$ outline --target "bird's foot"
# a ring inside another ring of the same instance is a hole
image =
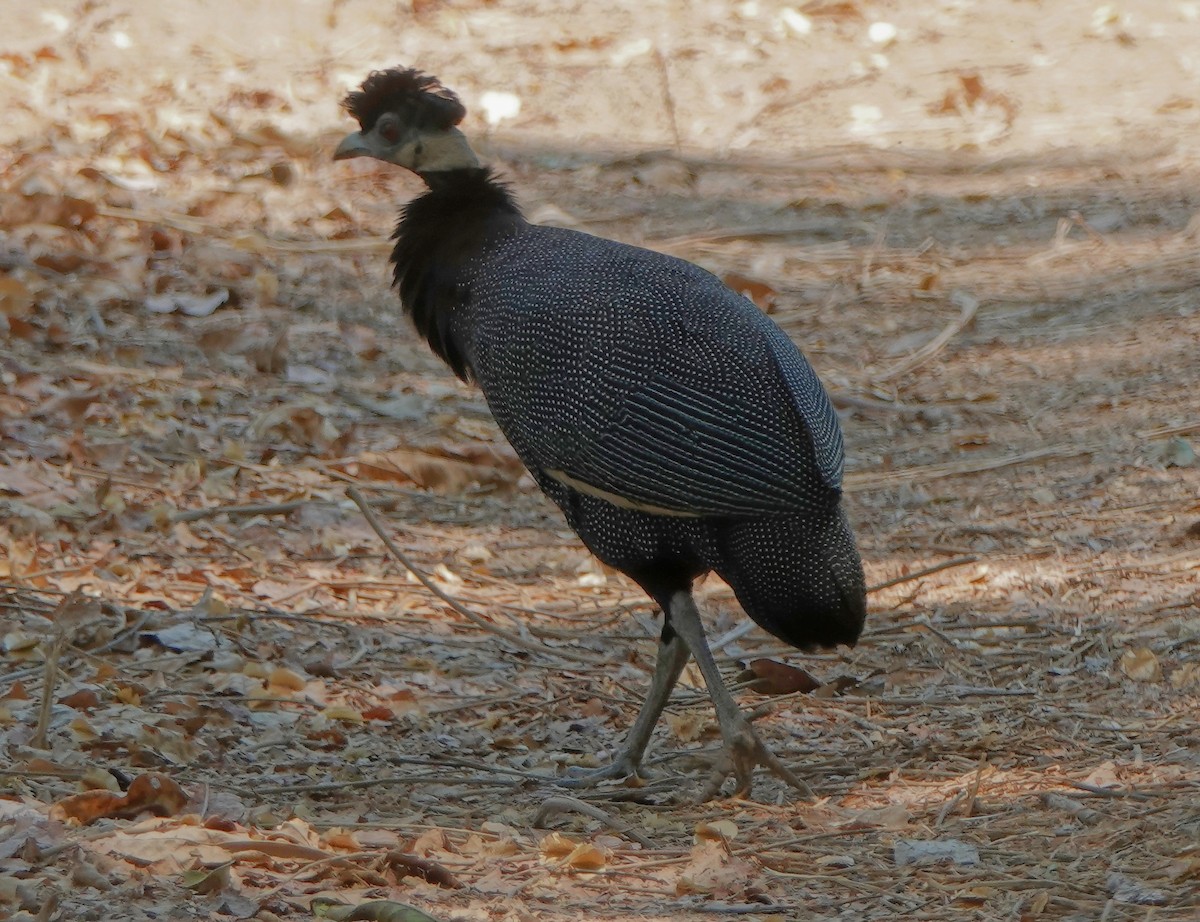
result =
[[[560,786],[575,789],[588,788],[605,781],[629,779],[644,780],[647,776],[637,763],[626,753],[621,753],[613,762],[595,769],[582,769],[577,767],[569,770],[567,775],[556,779],[556,783]]]
[[[814,795],[810,787],[784,764],[759,737],[747,719],[739,715],[731,727],[723,727],[724,745],[714,763],[712,774],[701,795],[701,800],[708,801],[720,795],[726,779],[732,774],[736,783],[732,795],[750,798],[752,791],[754,768],[761,766],[783,780],[803,797],[813,799]]]

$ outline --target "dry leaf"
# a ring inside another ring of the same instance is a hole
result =
[[[573,852],[580,843],[568,837],[557,832],[551,832],[539,842],[539,849],[544,858],[560,859]]]
[[[709,822],[701,822],[696,825],[694,836],[696,841],[706,840],[722,842],[734,839],[738,833],[737,824],[730,820],[717,820]]]
[[[229,861],[213,869],[198,869],[186,871],[181,875],[181,882],[185,888],[204,894],[212,894],[221,892],[229,886],[231,881],[230,872],[233,862]]]
[[[319,918],[325,918],[340,922],[410,922],[439,922],[441,921],[409,905],[389,900],[372,901],[354,905],[336,903],[332,899],[325,897],[316,897],[312,903],[312,912]]]
[[[305,678],[292,670],[282,667],[278,667],[271,671],[268,678],[268,685],[290,691],[303,691],[307,683]]]
[[[778,299],[778,292],[767,284],[733,272],[728,272],[721,278],[725,285],[738,294],[750,300],[765,313],[773,313]]]
[[[667,723],[675,737],[682,742],[693,742],[700,738],[703,733],[708,722],[708,717],[698,713],[691,712],[680,714],[666,714]]]
[[[1125,651],[1120,660],[1120,666],[1125,675],[1136,681],[1159,681],[1162,677],[1162,671],[1158,658],[1151,649],[1144,647],[1139,647]]]
[[[688,865],[677,881],[675,891],[678,896],[701,894],[720,899],[744,895],[752,888],[759,874],[758,868],[745,859],[730,855],[723,843],[705,842],[694,847]]]
[[[763,657],[750,662],[744,680],[752,680],[750,687],[759,694],[768,695],[783,695],[795,693],[810,693],[823,684],[803,669]]]
[[[333,705],[324,709],[321,713],[328,719],[346,723],[359,724],[365,723],[362,713],[356,709],[345,705]]]
[[[562,860],[565,865],[579,871],[596,871],[603,870],[607,863],[607,855],[605,851],[590,843],[580,843]]]
[[[143,813],[151,813],[157,816],[169,816],[178,813],[187,802],[187,796],[173,779],[160,773],[147,773],[134,779],[125,795],[114,794],[107,791],[91,791],[63,799],[51,807],[51,817],[62,820],[74,820],[83,826],[102,818],[133,818]]]
[[[207,317],[229,300],[229,290],[220,289],[210,294],[204,295],[194,295],[177,292],[171,292],[145,297],[144,306],[153,313],[164,314],[178,311],[190,317]]]

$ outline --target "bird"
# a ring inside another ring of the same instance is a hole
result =
[[[677,257],[575,230],[527,222],[509,186],[480,161],[460,127],[467,108],[438,78],[412,67],[372,71],[342,102],[360,127],[339,142],[334,160],[369,157],[404,168],[422,179],[427,189],[403,206],[393,237],[393,284],[416,331],[457,377],[480,388],[497,424],[535,481],[592,554],[639,585],[664,614],[649,691],[612,763],[561,783],[576,786],[643,776],[642,759],[655,727],[689,658],[695,660],[711,698],[722,738],[703,797],[731,793],[751,797],[755,769],[765,769],[807,797],[813,791],[760,737],[725,685],[708,643],[692,587],[711,571],[727,581],[744,612],[767,632],[802,651],[856,644],[867,613],[862,560],[842,503],[844,448],[839,420],[816,373],[799,348],[769,317],[706,270]]]

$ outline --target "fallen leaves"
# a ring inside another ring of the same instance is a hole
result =
[[[582,872],[596,872],[604,869],[608,863],[608,853],[591,843],[576,841],[556,832],[552,832],[542,839],[539,847],[544,858],[553,862],[558,866]]]
[[[105,791],[89,791],[60,800],[52,807],[50,814],[53,818],[73,821],[82,825],[89,825],[103,818],[132,819],[148,812],[156,816],[170,816],[179,812],[188,801],[188,797],[173,779],[160,773],[148,773],[133,779],[126,794],[120,795]]]
[[[750,662],[744,681],[750,681],[750,687],[759,694],[768,695],[781,695],[812,692],[823,684],[804,669],[760,657]]]
[[[704,840],[692,848],[688,862],[676,881],[675,892],[678,896],[701,895],[718,900],[759,900],[763,894],[757,867],[748,859],[731,855],[723,839],[718,841]]]
[[[1162,679],[1162,670],[1158,658],[1153,651],[1145,647],[1139,647],[1124,651],[1120,659],[1120,668],[1129,678],[1143,682],[1155,682]]]
[[[512,487],[525,470],[512,454],[478,447],[458,450],[436,449],[426,451],[399,449],[387,452],[365,452],[349,462],[339,463],[336,467],[365,481],[408,484],[450,495],[461,494],[478,487]]]
[[[313,902],[313,912],[319,918],[325,918],[340,922],[409,922],[439,922],[441,921],[416,908],[399,902],[388,900],[369,901],[355,905],[338,903],[327,898],[319,898]]]
[[[155,10],[122,19],[121,3],[29,14],[62,32],[0,54],[11,95],[0,201],[0,619],[0,917],[82,917],[136,908],[236,917],[300,915],[320,891],[339,897],[331,918],[595,918],[745,913],[765,917],[976,914],[1100,918],[1109,903],[1167,896],[1162,912],[1187,917],[1197,864],[1187,845],[1189,723],[1200,675],[1186,623],[1194,603],[1195,440],[1189,413],[1194,255],[1188,157],[1111,157],[1081,134],[1080,105],[1034,117],[1032,97],[1081,99],[1060,75],[1104,73],[1091,58],[1074,70],[985,58],[937,62],[938,36],[899,6],[878,23],[862,3],[738,4],[716,24],[689,8],[661,54],[688,155],[617,161],[555,132],[552,96],[560,86],[589,111],[584,133],[612,142],[607,80],[575,77],[623,60],[629,85],[656,96],[655,41],[584,11],[558,32],[497,4],[420,2],[413,40],[432,27],[455,61],[490,60],[464,99],[505,91],[487,106],[502,130],[535,120],[549,145],[535,154],[496,137],[531,216],[631,239],[706,231],[680,248],[732,272],[725,282],[783,320],[838,391],[855,391],[867,371],[928,341],[937,298],[961,285],[996,294],[958,344],[874,396],[898,410],[847,408],[852,478],[876,492],[851,496],[869,566],[900,573],[957,545],[988,555],[988,569],[916,579],[873,597],[869,636],[849,655],[863,681],[811,679],[762,636],[745,637],[718,653],[746,663],[755,693],[804,695],[759,725],[824,796],[820,804],[685,804],[716,731],[701,689],[685,685],[671,700],[642,786],[601,789],[607,813],[564,816],[558,844],[528,829],[543,789],[525,776],[591,761],[633,717],[660,621],[626,580],[589,562],[558,516],[515,486],[524,476],[474,393],[432,374],[381,272],[396,205],[416,187],[382,169],[333,178],[325,162],[344,56],[319,54],[297,68],[292,18],[260,33],[281,38],[287,81],[264,80],[263,56],[237,61],[200,31],[174,30],[205,53],[174,53],[162,84],[136,31]],[[375,488],[413,560],[499,625],[608,662],[587,670],[482,637],[386,560],[343,493],[347,480]],[[1085,465],[1063,460],[976,476],[899,488],[875,469],[941,461],[984,445],[1006,455],[1049,433],[1099,424],[1112,440]],[[195,794],[197,813],[130,819],[126,782],[157,769]],[[1030,126],[1078,139],[1085,163],[1024,133],[1020,158],[940,157],[932,146],[993,142]],[[989,840],[978,865],[942,860],[894,867],[896,839],[971,842]],[[906,148],[865,153],[838,146],[827,114],[851,112]],[[628,145],[661,145],[661,110],[613,103]],[[1036,263],[1058,216],[1078,208],[1086,247],[1053,247],[1048,272]],[[1164,93],[1148,102],[1157,138],[1196,106]],[[321,8],[321,33],[360,48],[363,20]],[[713,42],[785,67],[733,68],[711,80]],[[48,818],[82,788],[93,788],[88,828]],[[1120,440],[1132,413],[1178,432]],[[905,83],[909,49],[920,57],[920,77],[898,101],[882,85]],[[1122,880],[1105,880],[1113,840],[1154,845],[1120,850]],[[713,238],[742,221],[784,236]],[[536,50],[550,70],[504,84]],[[1010,765],[975,784],[980,757]],[[765,164],[775,143],[807,154]],[[736,145],[710,162],[692,144]],[[831,660],[802,661],[819,677],[837,674]],[[136,49],[110,69],[120,35]],[[816,72],[841,50],[833,81]],[[704,610],[726,629],[723,601]],[[1039,38],[1048,61],[1067,50]],[[895,81],[877,79],[886,52]]]

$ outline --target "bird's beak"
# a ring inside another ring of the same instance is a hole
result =
[[[338,146],[333,157],[335,161],[364,156],[374,156],[362,132],[353,132],[345,137]]]

